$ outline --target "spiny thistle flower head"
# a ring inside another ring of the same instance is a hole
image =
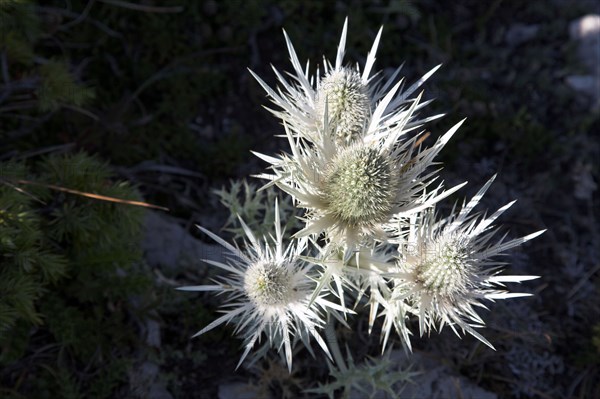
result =
[[[428,186],[436,180],[435,173],[427,171],[434,158],[460,126],[460,122],[443,135],[433,147],[422,150],[415,145],[417,138],[401,143],[397,141],[400,130],[390,130],[386,136],[379,133],[366,135],[347,146],[337,145],[332,138],[324,137],[321,143],[307,143],[292,132],[290,127],[286,125],[286,134],[292,150],[292,155],[284,154],[279,158],[257,153],[255,154],[272,165],[273,174],[262,174],[258,176],[270,181],[265,187],[275,184],[294,198],[299,207],[306,209],[305,218],[306,226],[296,236],[317,235],[324,231],[328,239],[345,244],[349,253],[364,239],[388,240],[386,230],[394,218],[408,215],[429,207],[462,187],[465,183],[444,191],[441,184],[429,191]],[[413,112],[418,102],[418,98],[409,111]],[[377,110],[385,108],[383,103]],[[409,112],[404,119],[411,118]]]
[[[443,192],[441,184],[431,191],[425,191],[437,177],[425,171],[433,163],[433,159],[462,123],[455,125],[431,148],[422,150],[417,143],[418,136],[402,142],[402,136],[437,116],[416,122],[414,114],[428,102],[421,103],[421,95],[409,100],[409,95],[431,75],[432,71],[403,93],[399,90],[402,82],[393,83],[399,70],[385,83],[373,83],[371,74],[381,33],[380,28],[362,72],[343,66],[347,29],[346,19],[338,48],[335,66],[324,60],[324,77],[308,78],[308,69],[302,72],[294,49],[286,34],[286,40],[296,75],[290,84],[279,72],[275,71],[284,90],[274,91],[257,76],[253,74],[274,101],[284,111],[273,111],[284,123],[292,154],[276,158],[261,154],[255,154],[270,163],[275,174],[263,174],[258,176],[272,181],[264,187],[274,184],[292,196],[299,207],[306,209],[306,226],[298,235],[326,233],[328,239],[345,242],[349,254],[363,238],[386,241],[385,227],[392,219],[430,206],[461,187],[459,186]]]
[[[329,357],[329,351],[318,331],[323,325],[321,309],[328,312],[345,311],[341,307],[324,299],[325,292],[313,299],[314,306],[308,307],[315,283],[307,277],[310,266],[299,258],[307,243],[305,239],[298,240],[296,245],[290,245],[284,248],[278,206],[276,202],[275,238],[258,240],[242,220],[240,222],[247,236],[243,252],[202,227],[200,229],[228,250],[228,264],[207,259],[206,262],[229,273],[215,281],[215,285],[204,285],[178,288],[187,291],[210,291],[228,294],[227,306],[222,309],[225,314],[199,331],[194,337],[202,334],[224,323],[231,323],[235,325],[234,333],[241,335],[245,342],[245,350],[239,362],[238,368],[264,332],[267,336],[267,341],[262,352],[271,347],[283,352],[290,371],[292,363],[292,347],[295,340],[300,339],[310,351],[309,337],[312,337]]]
[[[332,161],[325,173],[322,186],[323,201],[329,209],[333,218],[339,224],[346,224],[350,226],[358,226],[387,221],[394,204],[396,195],[399,171],[392,158],[374,148],[358,144],[341,150]]]
[[[456,214],[436,222],[432,209],[412,217],[411,232],[408,241],[408,250],[402,250],[399,265],[400,271],[394,279],[394,291],[392,296],[395,300],[406,301],[411,305],[413,313],[418,316],[421,335],[439,326],[440,330],[446,323],[458,334],[456,327],[467,332],[492,348],[491,343],[473,329],[484,326],[484,322],[475,311],[475,307],[485,307],[480,301],[484,299],[492,300],[518,297],[531,295],[523,293],[510,293],[502,289],[503,282],[520,282],[537,278],[539,276],[521,276],[499,275],[502,262],[493,259],[495,255],[502,255],[506,251],[540,235],[544,230],[505,242],[503,237],[493,244],[492,240],[497,231],[491,224],[514,203],[514,201],[502,207],[488,218],[469,214],[480,200],[494,179],[495,175],[482,188],[473,199]]]
[[[455,239],[442,236],[438,240],[431,243],[431,248],[424,248],[425,253],[414,268],[415,279],[429,295],[444,298],[449,298],[455,295],[468,293],[469,274],[474,271],[469,262],[468,246]]]
[[[269,110],[289,126],[294,133],[311,142],[320,142],[325,135],[334,139],[339,146],[349,144],[358,138],[375,131],[392,127],[402,121],[403,133],[424,123],[442,116],[436,115],[420,120],[414,119],[411,111],[409,120],[404,120],[406,112],[415,99],[408,99],[441,65],[435,67],[407,89],[403,90],[403,80],[396,82],[401,69],[397,68],[389,78],[385,79],[378,73],[372,73],[383,28],[378,31],[361,72],[358,65],[354,68],[344,65],[344,60],[348,23],[346,18],[342,32],[334,64],[324,58],[323,63],[323,76],[318,69],[315,75],[310,75],[308,62],[304,70],[289,37],[283,32],[294,71],[291,81],[273,67],[281,88],[274,90],[251,70],[253,76],[265,90],[273,102],[280,110]],[[420,109],[429,102],[425,102],[416,107]],[[380,109],[381,102],[386,104]]]
[[[348,144],[362,135],[371,113],[371,108],[369,90],[359,73],[349,68],[339,68],[331,71],[321,79],[315,94],[315,108],[317,120],[322,122],[327,118],[334,127],[333,132],[336,142],[340,144]]]
[[[247,296],[257,307],[284,306],[298,299],[298,291],[294,284],[293,278],[294,268],[288,265],[284,265],[269,261],[260,261],[249,266],[244,277],[244,289]]]

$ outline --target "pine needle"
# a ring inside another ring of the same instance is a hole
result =
[[[139,201],[126,200],[102,195],[84,192],[77,190],[71,189],[50,184],[41,183],[27,180],[16,180],[15,182],[19,184],[33,185],[40,186],[55,190],[99,200],[138,206],[167,211],[169,211],[168,208]],[[4,180],[4,183],[30,196],[32,195],[27,193],[21,189],[12,185]],[[41,201],[34,197],[33,198],[39,201]]]

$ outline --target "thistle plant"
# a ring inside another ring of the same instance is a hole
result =
[[[492,223],[516,201],[511,202],[499,209],[489,217],[469,215],[494,180],[494,175],[465,206],[448,218],[437,220],[433,211],[429,210],[411,218],[411,223],[405,250],[400,249],[397,263],[399,271],[392,280],[395,286],[389,299],[410,303],[412,311],[419,319],[419,329],[421,335],[439,326],[440,330],[447,323],[458,336],[457,328],[469,333],[493,349],[493,345],[473,328],[484,326],[484,322],[475,311],[474,307],[486,307],[480,302],[483,298],[489,300],[513,298],[532,295],[525,293],[509,293],[503,289],[503,282],[520,282],[539,278],[539,276],[515,275],[499,275],[503,263],[494,259],[494,255],[499,255],[512,248],[540,235],[544,231],[539,231],[520,238],[504,241],[505,236],[495,241],[491,240],[498,230],[491,227]]]
[[[411,349],[408,319],[418,318],[420,336],[448,325],[456,334],[469,333],[493,349],[492,344],[475,330],[486,325],[475,309],[485,307],[483,302],[531,295],[508,292],[504,284],[532,280],[539,276],[501,275],[504,263],[498,258],[513,248],[540,235],[543,230],[512,240],[498,234],[499,228],[493,224],[514,202],[507,204],[489,216],[473,212],[495,177],[490,179],[473,198],[444,218],[437,217],[436,204],[463,187],[467,182],[448,188],[439,179],[435,158],[464,122],[460,121],[428,148],[421,146],[424,138],[423,124],[442,115],[421,118],[418,114],[429,101],[422,101],[422,94],[411,96],[440,66],[434,68],[406,90],[398,68],[387,80],[382,72],[372,73],[382,29],[377,35],[363,67],[343,64],[348,25],[345,21],[334,64],[324,59],[323,68],[311,75],[309,63],[302,69],[290,38],[283,32],[294,71],[286,77],[273,67],[279,87],[273,88],[250,70],[276,107],[270,111],[281,120],[290,149],[276,156],[255,153],[269,165],[269,171],[256,176],[267,181],[261,190],[279,187],[300,211],[300,228],[290,239],[284,238],[277,201],[267,205],[275,208],[274,230],[261,240],[242,219],[237,219],[246,236],[243,249],[238,249],[207,230],[200,229],[228,250],[228,263],[205,260],[227,273],[213,284],[180,288],[184,290],[226,293],[222,316],[202,329],[196,336],[225,323],[233,323],[235,332],[243,338],[245,347],[240,364],[264,335],[267,340],[254,354],[257,359],[272,347],[282,354],[291,371],[293,346],[301,342],[312,354],[311,339],[340,370],[346,367],[336,355],[337,347],[329,349],[322,335],[332,316],[348,328],[347,318],[367,306],[370,334],[376,322],[381,322],[380,336],[383,354],[394,332],[407,351]]]
[[[308,275],[310,266],[300,259],[300,255],[306,250],[307,239],[298,240],[296,244],[284,247],[277,202],[275,202],[275,236],[269,240],[259,241],[245,223],[240,219],[241,224],[247,236],[245,245],[246,251],[241,251],[202,227],[200,229],[224,247],[228,252],[228,263],[206,260],[210,264],[229,273],[211,285],[194,286],[179,288],[186,291],[213,291],[219,293],[226,293],[230,302],[223,311],[225,314],[198,332],[195,336],[200,335],[221,324],[231,322],[236,325],[235,331],[244,338],[245,348],[238,367],[264,333],[267,337],[267,341],[261,352],[270,347],[275,347],[279,350],[283,349],[286,362],[291,372],[292,364],[292,345],[298,337],[309,349],[311,336],[325,352],[329,356],[329,351],[317,329],[324,324],[323,314],[346,310],[324,298],[325,293],[314,300],[314,306],[309,306],[313,284]]]

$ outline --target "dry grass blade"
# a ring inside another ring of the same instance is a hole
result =
[[[46,203],[32,194],[26,191],[3,179],[2,178],[1,182],[19,192],[46,206]]]
[[[124,204],[138,206],[167,211],[169,211],[168,208],[151,204],[145,202],[139,201],[126,200],[102,195],[91,193],[84,192],[72,189],[62,187],[50,184],[36,182],[25,180],[17,180],[16,183],[21,184],[42,186],[48,188],[55,190],[99,200]],[[18,189],[18,186],[13,188]]]

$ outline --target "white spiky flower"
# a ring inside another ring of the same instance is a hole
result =
[[[324,326],[321,309],[329,313],[343,310],[340,306],[324,299],[325,293],[309,301],[314,290],[314,283],[308,276],[310,265],[300,259],[300,255],[306,249],[306,239],[299,239],[296,245],[283,246],[283,235],[280,222],[278,205],[275,203],[275,237],[259,241],[240,218],[241,223],[247,237],[245,244],[246,251],[241,251],[202,227],[200,229],[228,250],[228,262],[224,263],[211,260],[204,261],[229,273],[215,281],[215,285],[204,285],[178,288],[187,291],[213,291],[219,294],[227,293],[227,300],[222,309],[223,315],[196,333],[194,338],[224,323],[231,323],[235,325],[234,333],[241,335],[245,342],[245,349],[238,365],[240,365],[264,333],[267,337],[266,348],[273,347],[280,353],[282,349],[290,372],[292,363],[292,349],[295,341],[300,339],[311,352],[309,338],[313,338],[329,357],[329,351],[318,331]]]
[[[429,192],[427,187],[436,180],[435,172],[427,171],[434,158],[461,125],[462,120],[440,138],[432,148],[421,150],[416,144],[417,138],[398,144],[398,137],[402,130],[400,126],[383,133],[368,134],[346,146],[336,145],[333,137],[325,134],[320,142],[308,143],[294,134],[288,125],[285,130],[292,150],[292,155],[284,154],[279,158],[256,153],[260,158],[270,163],[274,174],[262,174],[258,176],[271,181],[267,186],[275,184],[294,198],[298,206],[306,209],[305,220],[307,225],[296,236],[325,233],[328,239],[345,244],[349,253],[365,238],[387,240],[386,230],[392,218],[405,216],[429,207],[462,187],[466,182],[443,192],[441,184]],[[418,97],[399,124],[405,123],[418,104]],[[378,107],[378,111],[383,110],[389,97]]]
[[[505,235],[493,243],[493,236],[498,232],[491,224],[516,201],[503,206],[490,216],[470,215],[494,179],[495,175],[484,185],[470,202],[464,205],[458,213],[436,222],[434,212],[430,209],[411,218],[410,230],[406,246],[400,250],[399,271],[393,280],[394,288],[390,301],[408,301],[413,313],[418,316],[421,335],[434,329],[441,329],[447,323],[458,336],[457,328],[472,335],[493,349],[493,345],[473,328],[484,327],[484,322],[476,312],[475,307],[487,308],[480,302],[484,299],[491,300],[530,296],[526,293],[511,293],[503,289],[505,282],[520,282],[535,279],[540,276],[514,275],[500,275],[503,262],[497,261],[494,257],[542,234],[544,230],[504,242]]]
[[[290,75],[292,80],[288,81],[277,69],[273,69],[281,86],[276,92],[251,70],[250,72],[281,110],[269,110],[301,137],[312,142],[319,142],[323,135],[331,135],[337,144],[346,145],[363,136],[396,125],[399,121],[403,121],[404,133],[428,121],[443,116],[437,115],[419,120],[414,119],[404,120],[412,102],[409,98],[441,65],[435,67],[403,92],[403,79],[395,83],[402,67],[398,67],[386,81],[379,73],[372,74],[376,54],[382,31],[382,27],[378,32],[367,58],[363,70],[357,65],[353,68],[343,64],[348,26],[346,18],[341,36],[334,65],[324,58],[323,65],[323,76],[318,69],[314,76],[309,75],[309,62],[303,70],[291,41],[284,30],[285,39],[295,73]],[[428,105],[428,101],[418,104],[416,110]],[[379,105],[387,95],[389,97],[381,109]],[[332,128],[325,127],[326,119]]]
[[[401,217],[432,205],[461,187],[442,192],[441,185],[427,193],[428,186],[435,180],[435,172],[424,172],[432,164],[435,156],[456,131],[462,122],[456,125],[438,141],[434,147],[422,151],[417,143],[418,137],[402,142],[402,137],[425,122],[438,116],[418,121],[414,119],[415,112],[428,102],[420,103],[421,95],[409,100],[409,95],[431,75],[432,71],[403,93],[399,93],[402,81],[392,85],[399,71],[383,84],[370,76],[381,33],[380,29],[362,72],[343,66],[347,28],[347,19],[343,29],[334,67],[326,59],[324,77],[309,78],[308,69],[302,72],[295,52],[287,35],[286,40],[296,75],[292,75],[295,82],[290,83],[274,68],[283,89],[276,92],[253,74],[282,111],[272,111],[283,120],[292,153],[278,158],[260,154],[255,154],[271,164],[274,174],[265,174],[258,176],[272,181],[294,198],[298,206],[306,209],[306,226],[297,236],[326,233],[328,239],[345,243],[349,254],[363,238],[386,240],[385,228],[393,217]],[[319,80],[313,87],[312,80]]]

